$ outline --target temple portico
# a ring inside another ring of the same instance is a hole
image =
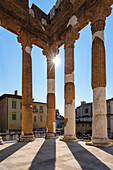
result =
[[[79,32],[86,26],[91,22],[92,40],[92,80],[91,84],[93,93],[93,114],[92,137],[92,142],[87,144],[97,146],[108,147],[112,145],[109,141],[107,133],[106,96],[106,61],[105,54],[104,35],[105,23],[106,19],[111,13],[111,5],[113,4],[113,0],[109,0],[105,1],[101,0],[88,0],[57,0],[56,3],[50,11],[48,15],[41,11],[34,3],[30,9],[28,5],[28,0],[21,0],[21,2],[13,0],[9,0],[4,3],[2,0],[0,3],[0,25],[6,29],[12,32],[18,36],[18,41],[22,46],[22,124],[20,141],[34,141],[33,131],[32,110],[32,62],[31,53],[33,44],[43,49],[43,53],[47,59],[47,94],[45,94],[47,97],[47,134],[46,138],[56,138],[56,131],[55,94],[55,65],[53,62],[54,57],[58,54],[59,50],[58,49],[64,44],[65,59],[64,88],[64,97],[65,103],[64,110],[64,137],[60,140],[71,142],[77,142],[76,133],[75,106],[75,99],[77,100],[75,96],[74,67],[74,45],[75,41],[79,38]],[[2,144],[2,140],[0,136],[0,141]]]

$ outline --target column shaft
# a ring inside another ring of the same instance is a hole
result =
[[[21,132],[20,141],[32,141],[34,140],[33,131],[33,118],[32,101],[32,61],[31,56],[32,44],[31,39],[32,39],[28,34],[27,32],[23,31],[22,31],[18,38],[18,40],[22,45],[22,115]]]
[[[99,21],[97,21],[92,24],[92,80],[93,98],[93,113],[92,132],[92,143],[97,145],[108,144],[107,130],[107,126],[106,103],[106,69],[105,56],[104,37],[104,33],[105,21],[101,20]]]
[[[48,133],[54,133],[52,134],[56,133],[56,121],[55,106],[55,66],[52,61],[52,58],[48,57],[47,60],[47,125]]]
[[[74,76],[74,44],[72,45],[67,45],[66,43],[65,48],[65,119],[64,130],[64,134],[65,138],[67,136],[75,136],[75,93]]]
[[[31,48],[28,46],[26,46],[26,47],[22,49],[23,53],[23,64],[22,69],[23,67],[22,74],[22,134],[28,135],[26,134],[32,134],[33,127],[32,118],[32,113],[33,115],[32,110],[32,64],[31,53],[30,55]],[[28,51],[26,49],[29,49],[29,54]]]
[[[64,96],[65,102],[64,124],[64,136],[61,140],[65,141],[74,142],[78,141],[76,137],[76,132],[75,109],[75,93],[74,76],[74,44],[75,40],[79,38],[79,34],[76,32],[70,27],[69,28],[65,34],[64,38],[65,48],[65,92]]]
[[[1,136],[0,137],[0,145],[3,145],[4,144]]]
[[[55,48],[53,48],[51,46],[47,47],[47,48],[43,50],[43,54],[46,55],[47,59],[47,133],[46,138],[50,139],[52,138],[56,138],[56,118],[55,101],[55,64],[53,62],[54,57],[58,54],[59,50]]]

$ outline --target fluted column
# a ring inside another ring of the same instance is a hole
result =
[[[43,52],[44,56],[45,54],[47,58],[47,134],[46,138],[54,138],[56,134],[56,118],[55,103],[55,64],[53,62],[54,57],[55,57],[57,53],[58,55],[58,50],[54,49],[50,48],[52,47],[45,49]]]
[[[60,140],[72,142],[78,141],[76,137],[76,128],[75,123],[76,125],[75,116],[75,93],[74,76],[74,42],[79,38],[79,34],[76,32],[71,28],[69,28],[67,32],[66,32],[64,36],[65,50],[65,92],[64,90],[65,96],[64,95],[65,100],[65,104],[64,123],[64,137]]]
[[[32,118],[33,120],[32,102],[32,63],[31,54],[32,46],[31,37],[26,33],[23,32],[19,35],[18,40],[22,46],[22,119],[21,130],[21,134],[20,141],[32,141],[34,140],[33,133],[33,123]]]
[[[98,10],[98,17],[95,16],[94,21],[93,19],[91,23],[92,37],[92,81],[93,99],[93,113],[92,132],[92,144],[96,146],[105,147],[110,146],[111,144],[108,139],[107,130],[107,118],[106,99],[106,65],[104,39],[105,20],[106,18],[106,17],[102,15],[105,13],[100,6],[102,6],[100,3],[100,5],[97,10]],[[104,12],[103,13],[101,13],[102,11]]]

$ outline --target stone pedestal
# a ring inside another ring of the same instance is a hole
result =
[[[32,61],[31,56],[32,44],[32,40],[27,33],[27,32],[26,32],[23,31],[20,36],[19,34],[18,40],[22,45],[22,63],[22,125],[21,132],[22,134],[20,138],[20,141],[24,142],[25,141],[29,141],[34,140],[34,136],[32,135],[33,127],[33,118],[32,101]]]
[[[47,133],[45,137],[47,139],[57,139],[58,138],[56,134],[54,133]]]
[[[79,141],[77,137],[75,136],[77,135],[71,136],[73,135],[65,135],[59,139],[61,140],[59,141],[69,142],[73,143],[74,142],[78,142]]]
[[[86,142],[86,145],[98,147],[103,148],[112,147],[113,145],[113,143],[109,142],[107,137],[107,139],[102,138],[102,139],[97,138],[99,139],[97,139],[96,138],[96,144],[94,141],[90,142]],[[98,140],[98,143],[97,141]],[[106,141],[106,142],[105,143],[105,141]],[[103,143],[102,144],[102,142],[103,142]]]
[[[78,141],[76,137],[76,131],[75,110],[75,93],[74,76],[74,45],[75,39],[78,39],[79,35],[78,33],[74,32],[75,31],[71,28],[70,27],[64,36],[65,48],[65,97],[64,95],[65,101],[65,105],[64,122],[64,136],[60,140],[67,142],[73,142]]]
[[[35,139],[34,135],[27,134],[29,135],[21,135],[19,141],[20,142],[31,142],[35,140]]]
[[[1,136],[0,137],[0,145],[3,145],[4,144]]]

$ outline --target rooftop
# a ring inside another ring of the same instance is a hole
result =
[[[17,91],[15,91],[14,94],[4,94],[0,96],[0,100],[1,100],[7,97],[9,98],[22,99],[22,96],[17,94]],[[48,104],[46,103],[34,101],[34,98],[33,101],[34,105],[35,103],[38,104],[46,104],[44,105]]]
[[[80,108],[82,106],[92,105],[92,102],[88,102],[88,104],[86,101],[82,101],[80,106],[79,106],[75,108]],[[106,99],[107,102],[113,101],[113,97],[109,99]]]

